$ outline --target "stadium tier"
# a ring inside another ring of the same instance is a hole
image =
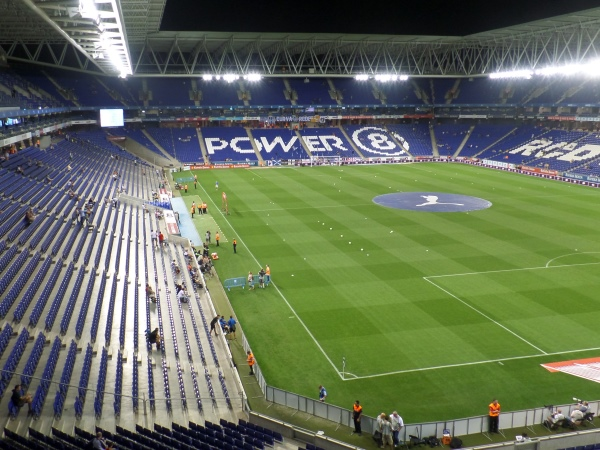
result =
[[[147,100],[149,105],[161,107],[162,106],[174,106],[178,105],[185,106],[193,106],[194,103],[190,96],[191,86],[191,81],[188,79],[149,78],[141,80],[142,88],[140,94]]]
[[[284,93],[285,89],[285,85],[281,79],[269,78],[260,83],[245,84],[244,90],[250,94],[247,97],[247,102],[251,105],[267,106],[272,105],[276,107],[278,105],[289,105],[289,99],[286,99]]]
[[[67,94],[69,99],[78,106],[117,107],[122,107],[123,103],[111,97],[111,96],[102,83],[99,78],[93,76],[88,74],[75,74],[54,69],[46,72],[48,77],[56,87]]]
[[[31,416],[42,419],[53,417],[63,423],[79,421],[89,429],[96,419],[110,426],[116,417],[129,418],[141,407],[143,392],[151,409],[164,407],[168,411],[189,411],[199,420],[210,410],[217,412],[213,418],[227,417],[234,404],[240,406],[228,393],[237,391],[226,366],[219,363],[223,350],[207,333],[211,306],[202,290],[195,291],[188,271],[175,271],[173,263],[183,268],[187,263],[183,247],[169,242],[162,251],[152,245],[149,232],[161,228],[153,210],[140,207],[145,198],[150,200],[161,180],[148,165],[142,164],[103,139],[104,132],[82,132],[55,143],[45,151],[32,146],[16,154],[0,166],[0,188],[3,193],[0,209],[0,292],[0,318],[10,317],[16,324],[26,319],[31,328],[42,330],[29,338],[29,330],[6,325],[0,333],[0,361],[5,371],[0,386],[3,392],[18,382],[12,372],[22,374],[20,381],[32,395]],[[144,330],[158,327],[164,340],[155,354],[145,342]],[[185,307],[173,293],[175,282],[184,284],[191,297]],[[10,404],[10,395],[4,395],[0,405],[18,419],[26,412]],[[178,361],[180,350],[191,364],[195,360],[202,372],[183,370]],[[142,288],[148,281],[155,286],[159,302],[153,304]],[[115,199],[119,192],[141,200],[139,206]],[[25,214],[31,207],[35,218],[27,224]],[[206,374],[218,374],[216,383]],[[136,423],[126,425],[133,431]],[[69,386],[79,383],[79,390]]]
[[[386,126],[389,131],[401,145],[407,144],[409,147],[405,147],[409,154],[413,156],[431,156],[433,155],[431,138],[429,126],[425,124],[414,123],[416,124],[390,124]]]
[[[196,129],[189,127],[184,128],[171,128],[172,136],[175,152],[174,156],[180,161],[186,163],[203,163],[202,151],[201,150]]]
[[[332,81],[337,91],[341,94],[341,99],[344,104],[349,105],[382,105],[382,99],[377,97],[377,92],[374,88],[371,83],[367,81],[363,82],[358,82],[352,79],[336,79]]]
[[[306,128],[299,131],[306,147],[313,156],[327,156],[354,157],[358,156],[353,147],[344,134],[343,130],[339,128]]]
[[[402,146],[385,127],[377,126],[345,125],[343,128],[348,136],[364,157],[370,157],[374,158],[381,157],[404,156],[408,156],[408,154]]]
[[[201,129],[202,138],[210,161],[243,161],[247,159],[255,161],[257,157],[247,130],[241,127],[207,127]]]
[[[149,127],[146,131],[151,135],[156,142],[168,153],[172,156],[176,158],[176,154],[174,138],[171,128],[163,128]]]
[[[470,125],[439,124],[434,127],[435,135],[439,154],[445,156],[452,156],[458,150],[462,143],[468,136]]]
[[[510,133],[518,127],[511,125],[496,125],[478,124],[474,126],[473,130],[470,134],[468,139],[460,152],[458,156],[465,157],[472,157],[483,151],[488,147],[506,137]]]
[[[296,132],[292,130],[284,129],[252,129],[251,133],[254,139],[262,157],[265,160],[298,159],[309,158]]]
[[[209,81],[199,80],[197,83],[198,89],[201,93],[201,97],[200,104],[204,107],[227,107],[235,105],[243,105],[243,100],[239,99],[238,92],[239,87],[237,83],[227,83],[220,80]]]
[[[337,100],[332,99],[330,87],[327,80],[322,79],[300,79],[295,78],[286,80],[288,83],[292,92],[292,95],[298,105],[338,105]]]

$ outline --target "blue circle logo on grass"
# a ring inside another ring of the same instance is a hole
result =
[[[407,192],[403,193],[394,193],[377,196],[372,200],[377,204],[391,208],[415,211],[434,212],[464,212],[485,209],[490,207],[492,203],[484,199],[470,196],[445,193],[425,192]]]

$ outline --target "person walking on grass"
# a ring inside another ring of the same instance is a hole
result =
[[[238,252],[236,250],[237,246],[237,242],[235,238],[233,240],[233,248],[234,254]]]
[[[220,236],[219,232],[217,231],[215,234],[216,245],[217,247],[219,246]]]

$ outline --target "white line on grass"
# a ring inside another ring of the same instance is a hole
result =
[[[435,275],[424,277],[424,279],[439,278],[461,276],[475,275],[491,273],[515,272],[520,271],[532,270],[549,269],[580,266],[595,265],[600,264],[600,262],[589,262],[591,263],[586,263],[568,264],[552,266],[542,266],[523,268],[504,269],[476,272],[459,273],[442,275]],[[600,253],[600,252],[588,252],[591,253]],[[580,254],[585,252],[579,252]]]
[[[371,206],[374,204],[372,203],[344,205],[342,204],[336,205],[314,206],[310,206],[283,208],[277,208],[259,209],[241,210],[237,210],[240,212],[257,212],[280,211],[298,210],[311,209],[324,209],[339,208],[343,208],[359,206]]]
[[[551,263],[556,260],[564,257],[582,254],[596,254],[600,253],[600,252],[577,252],[575,253],[571,253],[559,256],[552,259],[547,262],[545,266],[547,268],[549,268]],[[591,264],[599,264],[597,263],[588,263]],[[555,267],[557,266],[553,266],[551,267]]]
[[[495,359],[477,361],[462,363],[416,368],[376,374],[361,376],[355,376],[355,378],[349,379],[345,379],[345,381],[350,381],[360,379],[364,379],[381,377],[400,374],[420,372],[443,369],[464,367],[468,366],[502,362],[526,359],[536,358],[544,356],[556,356],[591,351],[596,351],[600,350],[600,346],[595,348],[582,349],[548,353],[527,355]]]
[[[310,337],[326,359],[330,364],[338,375],[342,379],[342,375],[333,362],[326,353],[320,344],[311,332],[307,326],[302,320],[277,286],[272,280],[271,283],[278,293]],[[236,233],[234,228],[220,209],[218,209],[214,201],[210,197],[203,186],[201,186],[215,208],[215,210],[219,210],[222,217],[228,224],[232,231],[234,231],[239,240],[246,248],[249,254],[260,267],[262,266],[257,259],[245,244],[237,231]]]
[[[258,172],[254,172],[256,171],[252,169],[245,169],[251,172],[253,176],[255,175],[259,177],[259,178],[263,178]]]
[[[486,314],[463,300],[449,291],[443,288],[432,281],[424,277],[425,280],[439,289],[448,295],[452,297],[475,312],[482,316],[522,341],[535,349],[543,354],[547,354],[547,353],[507,327],[503,325]]]

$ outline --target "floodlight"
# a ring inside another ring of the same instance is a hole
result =
[[[369,78],[370,77],[366,74],[359,74],[355,76],[355,80],[360,81],[367,81]]]
[[[82,18],[86,18],[93,19],[97,23],[101,20],[97,9],[96,8],[94,0],[80,0],[79,5],[79,12]]]
[[[398,78],[398,76],[393,74],[378,74],[376,75],[375,76],[375,80],[378,81],[383,82],[396,81]]]
[[[224,80],[229,83],[236,81],[238,78],[239,80],[239,76],[235,74],[227,74],[223,75],[223,80]]]
[[[213,75],[209,74],[204,74],[202,77],[203,80],[206,81],[212,81],[213,79]]]
[[[513,71],[500,72],[490,73],[489,77],[492,79],[517,78],[524,79],[531,79],[532,75],[533,75],[533,71],[529,70],[517,70]]]
[[[244,76],[244,77],[247,81],[254,82],[260,81],[262,78],[263,77],[259,74],[255,73],[251,73]]]

